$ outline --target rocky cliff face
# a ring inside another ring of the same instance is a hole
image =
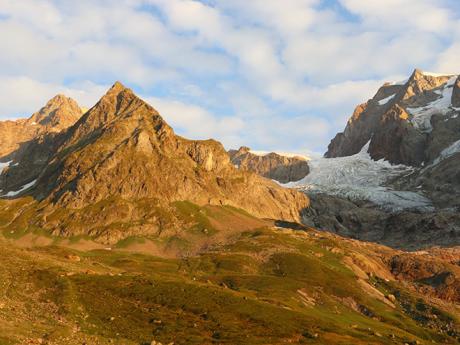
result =
[[[45,106],[35,113],[28,119],[20,119],[16,121],[4,121],[0,122],[0,136],[2,139],[0,142],[0,160],[12,160],[15,153],[24,149],[28,142],[46,133],[57,133],[67,128],[72,125],[79,119],[82,114],[82,110],[73,99],[61,95],[57,95],[47,102]]]
[[[399,189],[421,192],[430,197],[436,207],[440,208],[459,207],[460,189],[460,169],[457,156],[460,151],[460,76],[442,76],[425,73],[416,69],[407,82],[399,85],[387,84],[381,87],[375,96],[365,104],[358,106],[349,121],[343,133],[339,133],[331,142],[324,157],[338,157],[351,155],[361,148],[366,142],[370,142],[368,152],[374,160],[384,159],[395,164],[402,163],[416,168],[412,174],[399,178],[391,183]]]
[[[40,226],[51,229],[56,234],[85,233],[110,235],[109,228],[120,222],[131,228],[120,236],[144,233],[156,233],[164,219],[158,215],[159,210],[166,210],[172,202],[187,200],[199,205],[227,205],[243,209],[257,217],[279,219],[290,221],[301,221],[301,211],[308,206],[308,198],[299,192],[283,188],[250,172],[238,170],[234,167],[222,145],[214,140],[194,141],[177,136],[156,110],[139,98],[129,89],[117,82],[98,103],[65,132],[50,137],[41,144],[42,159],[37,161],[34,170],[23,180],[18,168],[3,174],[1,181],[4,191],[12,190],[12,186],[24,185],[31,181],[36,181],[27,194],[31,194],[44,205],[41,211]],[[78,219],[73,225],[69,225],[69,218],[56,216],[60,209],[69,211],[73,220]],[[86,218],[91,212],[84,211],[95,205],[103,205],[101,210],[91,215],[90,224]],[[18,167],[25,166],[30,153],[24,153]]]
[[[437,134],[439,127],[445,127],[441,122],[448,122],[456,119],[460,111],[456,108],[459,101],[458,80],[457,76],[438,76],[415,70],[411,76],[404,84],[386,84],[381,87],[373,98],[366,103],[358,106],[349,121],[343,133],[339,133],[331,142],[325,155],[327,158],[348,156],[357,153],[370,140],[369,153],[373,159],[377,160],[382,158],[396,164],[402,163],[407,165],[418,166],[430,162],[433,158],[432,151],[436,151],[440,141],[444,142],[445,138]],[[460,135],[457,131],[444,129],[453,140]]]
[[[363,200],[352,201],[346,198],[324,194],[309,194],[311,205],[306,215],[310,222],[310,226],[360,240],[379,243],[395,248],[410,250],[416,250],[428,248],[435,246],[452,247],[460,245],[460,216],[458,212],[452,209],[422,212],[415,210],[407,210],[395,212],[384,210],[371,202]]]
[[[282,183],[286,183],[300,180],[308,174],[309,170],[308,162],[304,157],[296,156],[287,157],[273,152],[265,154],[253,154],[248,147],[242,147],[238,150],[230,150],[229,153],[232,163],[240,169],[252,171],[260,175],[277,181]]]
[[[456,80],[454,86],[453,85],[452,102],[452,106],[455,107],[460,107],[460,75]]]
[[[460,218],[458,214],[460,207],[460,108],[460,76],[440,76],[416,70],[405,83],[383,85],[371,100],[357,106],[343,133],[337,134],[330,144],[324,158],[310,160],[310,175],[295,185],[311,197],[311,207],[308,212],[308,218],[312,226],[362,240],[378,242],[394,247],[410,249],[426,248],[434,245],[453,246],[460,244]]]

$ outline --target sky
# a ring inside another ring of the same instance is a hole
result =
[[[303,153],[323,153],[332,137],[344,127],[355,106],[371,97],[384,82],[405,80],[416,67],[430,72],[460,74],[460,0],[141,0],[0,0],[0,120],[28,117],[56,93],[63,93],[77,100],[81,106],[91,108],[115,81],[120,81],[157,109],[178,134],[195,139],[216,138],[228,149],[245,145],[257,150],[270,150]]]

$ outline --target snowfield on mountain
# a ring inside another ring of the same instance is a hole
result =
[[[351,156],[332,158],[313,158],[309,161],[310,173],[300,181],[285,184],[286,187],[295,188],[311,193],[324,193],[348,198],[352,200],[367,200],[391,211],[398,211],[406,209],[415,209],[428,211],[433,209],[432,202],[421,193],[407,191],[395,190],[385,185],[390,179],[413,173],[414,168],[403,165],[393,165],[383,159],[378,161],[372,160],[368,152],[369,141],[359,153]]]

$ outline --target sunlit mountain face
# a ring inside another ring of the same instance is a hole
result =
[[[142,0],[65,2],[56,0],[0,1],[0,215],[0,344],[84,345],[95,344],[145,345],[262,344],[459,344],[460,338],[460,123],[459,5],[450,0],[393,0],[389,2],[346,0],[231,0]]]

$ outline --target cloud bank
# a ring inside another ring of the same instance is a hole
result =
[[[28,116],[56,93],[65,93],[87,107],[92,105],[115,80],[120,80],[155,106],[180,134],[194,138],[217,138],[229,148],[247,144],[255,149],[293,151],[324,151],[331,137],[343,127],[354,106],[370,97],[384,81],[404,79],[416,67],[437,72],[460,73],[460,6],[456,0],[250,0],[119,0],[84,0],[73,2],[58,0],[0,0],[0,119]]]

